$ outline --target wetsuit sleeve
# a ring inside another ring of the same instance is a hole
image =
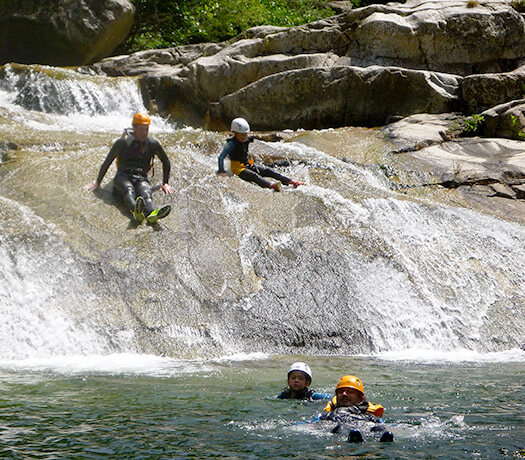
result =
[[[224,167],[224,160],[230,153],[233,149],[234,147],[233,142],[227,142],[223,149],[218,158],[218,172],[225,172]]]
[[[286,387],[277,397],[277,399],[290,399],[291,397],[291,395],[289,387]]]
[[[167,184],[169,181],[171,165],[170,161],[166,153],[161,145],[158,141],[155,141],[156,145],[155,146],[155,152],[161,161],[163,166],[163,184]]]
[[[318,393],[316,392],[312,394],[311,397],[314,400],[322,400],[331,399],[332,397],[332,395],[327,393]]]
[[[121,138],[114,143],[107,156],[100,168],[96,181],[100,185],[109,167],[118,155],[122,144]]]

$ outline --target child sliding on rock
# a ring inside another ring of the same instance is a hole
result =
[[[249,182],[253,182],[264,188],[270,188],[276,191],[281,191],[281,185],[292,185],[295,189],[300,185],[304,185],[304,182],[293,180],[263,165],[255,165],[253,159],[249,157],[248,152],[249,145],[256,137],[247,135],[250,133],[250,127],[247,121],[242,118],[235,118],[231,124],[231,130],[234,136],[228,140],[221,153],[218,159],[218,169],[217,173],[222,175],[226,174],[224,167],[224,159],[229,156],[230,160],[232,173]],[[276,178],[276,182],[271,182],[264,177]]]

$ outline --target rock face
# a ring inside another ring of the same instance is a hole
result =
[[[411,186],[441,186],[457,189],[464,195],[468,206],[525,224],[523,200],[525,196],[525,141],[492,137],[482,138],[478,137],[449,139],[443,134],[448,126],[462,124],[462,116],[448,114],[434,115],[422,114],[411,116],[382,128],[389,139],[401,149],[393,152],[406,158],[412,158],[417,161],[415,165],[417,170],[431,173],[433,178]],[[504,104],[484,113],[486,134],[494,136],[500,134],[496,131],[510,119],[510,115],[524,109],[523,105],[524,101],[515,101],[514,103]],[[521,123],[516,115],[514,126]]]
[[[514,72],[495,74],[472,75],[464,78],[462,85],[462,93],[467,113],[478,113],[500,104],[525,97],[525,68],[521,68]]]
[[[132,25],[135,11],[133,5],[127,0],[11,0],[0,2],[0,64],[14,62],[31,64],[36,63],[65,66],[82,65],[94,62],[108,56],[127,36]]]
[[[140,75],[145,95],[151,109],[193,125],[226,128],[231,118],[241,116],[248,118],[255,129],[314,128],[345,126],[351,124],[374,126],[415,113],[440,113],[457,110],[471,113],[488,109],[495,105],[522,98],[521,90],[525,76],[525,60],[525,17],[503,0],[487,0],[482,2],[410,0],[403,4],[373,5],[348,11],[334,17],[293,28],[259,27],[247,31],[232,42],[145,52],[127,57],[109,58],[98,63],[92,68],[110,75]]]
[[[510,103],[501,104],[486,111],[481,114],[484,118],[484,124],[482,134],[489,137],[494,137],[513,138],[518,140],[525,141],[525,99],[511,101]]]
[[[309,129],[342,125],[377,126],[386,124],[393,115],[404,116],[421,112],[438,113],[454,111],[459,109],[457,91],[460,78],[445,74],[388,67],[373,66],[364,68],[349,66],[327,68],[309,68],[278,73],[264,78],[232,94],[223,97],[211,110],[211,118],[228,120],[240,115],[248,118],[261,129],[272,129],[277,111],[283,125],[292,129],[304,128]],[[252,112],[250,107],[258,107],[258,111]],[[299,107],[293,111],[288,108]],[[312,95],[316,95],[316,100],[312,99]]]

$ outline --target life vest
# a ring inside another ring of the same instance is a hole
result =
[[[246,168],[246,165],[252,165],[254,162],[253,158],[250,158],[248,154],[249,143],[253,142],[254,138],[250,137],[244,142],[239,142],[235,136],[227,140],[229,142],[233,142],[233,148],[228,155],[230,160],[230,169],[233,174],[238,175]]]
[[[362,413],[369,413],[378,417],[382,417],[384,412],[383,406],[376,404],[372,404],[365,400],[361,404],[356,405]],[[335,396],[327,403],[323,410],[327,412],[333,411],[337,406],[337,397]]]

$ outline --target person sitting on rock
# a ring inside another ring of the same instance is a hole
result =
[[[248,182],[253,182],[264,188],[270,188],[276,191],[281,191],[281,185],[292,185],[295,189],[300,185],[304,185],[304,182],[293,180],[267,167],[260,165],[255,165],[253,159],[249,157],[248,153],[249,143],[253,142],[257,137],[248,135],[250,132],[250,127],[247,121],[243,118],[235,118],[231,123],[231,130],[234,136],[229,139],[220,154],[218,160],[218,169],[217,173],[222,175],[226,174],[224,167],[224,159],[229,156],[231,172]],[[263,177],[269,177],[277,180],[275,182],[271,182]]]
[[[277,397],[277,399],[295,399],[312,401],[313,400],[329,399],[332,395],[323,393],[318,393],[313,390],[308,388],[312,381],[312,372],[308,364],[301,362],[295,362],[290,366],[287,376],[287,381],[288,385]]]
[[[380,435],[380,441],[384,442],[393,440],[393,434],[386,429],[381,418],[384,412],[383,406],[370,403],[365,399],[364,387],[362,382],[358,377],[351,375],[344,375],[339,381],[336,386],[335,395],[332,401],[328,402],[319,418],[322,420],[329,420],[339,423],[331,432],[338,432],[343,424],[350,427],[357,426],[359,422],[376,422],[371,431]],[[362,442],[363,438],[361,432],[354,428],[349,431],[348,442]]]
[[[163,167],[163,179],[161,190],[166,194],[174,193],[173,188],[168,184],[170,172],[170,162],[164,150],[158,141],[148,136],[149,128],[151,121],[149,115],[142,113],[136,113],[132,120],[132,130],[126,130],[121,138],[115,141],[106,158],[100,168],[96,181],[86,186],[87,190],[92,191],[99,189],[104,176],[112,162],[117,158],[117,172],[114,179],[114,192],[121,197],[130,210],[137,222],[146,221],[151,224],[168,215],[171,209],[169,204],[156,209],[152,201],[152,191],[151,184],[147,176],[155,155],[161,160]]]

